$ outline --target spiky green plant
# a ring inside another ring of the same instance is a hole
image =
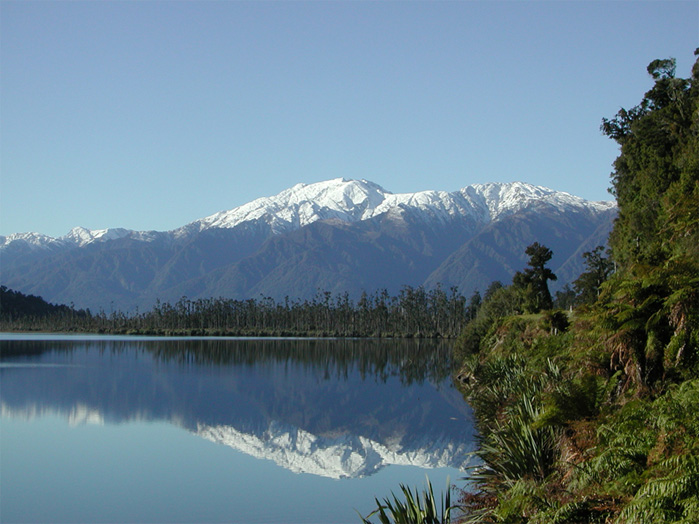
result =
[[[499,411],[510,403],[517,407],[518,400],[524,396],[530,397],[537,397],[544,388],[551,384],[560,384],[562,378],[560,368],[549,358],[544,365],[543,370],[539,368],[533,370],[525,358],[518,355],[512,355],[503,357],[493,357],[482,363],[478,362],[474,359],[465,363],[464,373],[477,379],[470,384],[464,385],[471,405],[479,414],[481,429],[487,432],[495,421]]]
[[[506,422],[497,422],[494,429],[480,444],[480,449],[475,453],[484,462],[484,466],[478,469],[472,477],[475,482],[502,483],[511,486],[524,477],[542,481],[552,470],[556,457],[556,445],[560,431],[553,426],[534,427],[533,423],[541,413],[525,395],[509,415]]]
[[[427,487],[420,493],[417,489],[413,490],[401,483],[400,487],[404,500],[392,493],[392,498],[385,498],[382,504],[376,499],[377,508],[366,517],[362,517],[362,523],[371,524],[370,518],[378,516],[380,524],[448,524],[452,522],[452,513],[459,507],[451,504],[450,487],[449,479],[447,479],[447,492],[440,497],[438,510],[438,501],[434,494],[431,482],[427,478]]]

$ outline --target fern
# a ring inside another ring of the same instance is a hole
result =
[[[674,456],[660,463],[659,468],[666,470],[666,474],[661,477],[650,480],[639,489],[634,498],[621,512],[618,519],[619,524],[629,524],[639,522],[672,523],[683,523],[696,522],[699,506],[699,457],[695,454],[686,454],[678,456]]]

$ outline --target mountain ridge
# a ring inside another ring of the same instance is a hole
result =
[[[37,233],[22,233],[0,238],[0,283],[22,292],[41,296],[51,302],[73,303],[79,307],[132,309],[152,306],[156,300],[175,301],[184,295],[193,299],[217,296],[243,299],[257,296],[310,298],[320,290],[353,295],[384,288],[396,294],[402,286],[458,286],[464,294],[483,289],[494,279],[505,280],[526,264],[524,249],[534,241],[544,242],[555,252],[551,267],[555,271],[575,254],[593,249],[610,229],[617,209],[613,202],[590,202],[570,194],[520,182],[477,184],[452,192],[430,190],[396,195],[369,181],[338,179],[310,184],[298,184],[274,196],[261,198],[227,211],[221,211],[169,231],[135,231],[119,228],[93,230],[74,228],[64,237],[54,238]],[[579,256],[567,266],[561,285],[574,279],[583,267]]]
[[[291,227],[297,229],[319,220],[328,220],[334,218],[350,223],[371,218],[394,209],[416,208],[433,211],[438,210],[445,214],[454,215],[459,211],[465,215],[485,221],[494,221],[500,216],[520,210],[533,201],[543,201],[557,206],[568,205],[606,209],[616,207],[612,201],[588,201],[564,192],[520,182],[473,184],[452,192],[432,190],[395,194],[370,181],[340,178],[309,184],[300,183],[273,196],[259,198],[245,204],[201,218],[170,231],[132,230],[117,227],[92,230],[78,225],[61,237],[53,237],[37,232],[22,232],[0,237],[0,250],[15,241],[21,241],[37,246],[61,242],[81,247],[91,242],[113,240],[129,236],[146,240],[168,233],[178,237],[194,229],[200,231],[211,228],[232,228],[246,222],[268,217],[274,217],[274,225],[285,222]],[[281,228],[274,233],[285,232],[289,228]]]

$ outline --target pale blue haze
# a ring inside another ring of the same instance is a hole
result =
[[[0,234],[34,231],[60,237],[73,227],[166,230],[292,186],[339,177],[369,179],[396,193],[433,189],[452,191],[473,183],[522,180],[595,200],[611,198],[606,191],[617,146],[598,131],[601,118],[638,102],[651,83],[644,70],[653,58],[677,57],[679,76],[688,76],[699,41],[699,3],[695,1],[629,2],[86,2],[0,1],[0,111],[1,125]]]

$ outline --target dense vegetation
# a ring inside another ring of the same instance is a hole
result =
[[[610,238],[610,252],[605,256],[602,247],[585,254],[587,270],[561,298],[578,307],[566,312],[547,309],[545,251],[532,248],[530,268],[516,276],[512,284],[490,291],[456,345],[463,367],[458,377],[479,421],[481,465],[473,471],[474,487],[463,495],[464,522],[543,523],[625,523],[696,522],[699,517],[699,255],[699,59],[689,79],[675,78],[675,60],[654,60],[647,68],[655,83],[639,105],[602,121],[602,132],[618,142],[620,150],[612,175],[612,190],[619,204],[619,215]]]
[[[0,330],[13,331],[70,331],[121,334],[170,335],[299,336],[358,336],[456,338],[462,330],[474,307],[454,287],[447,292],[439,288],[430,291],[406,286],[394,297],[385,290],[371,294],[364,293],[356,303],[346,294],[335,296],[328,292],[320,292],[311,300],[278,302],[270,298],[236,300],[223,298],[191,300],[184,297],[174,304],[158,302],[152,309],[144,313],[102,312],[97,314],[64,306],[53,306],[36,297],[27,297],[19,293],[4,289],[0,302]],[[25,302],[38,302],[43,304],[41,309],[21,306]],[[25,297],[5,302],[5,293],[14,297]]]
[[[45,319],[51,317],[62,317],[74,315],[83,315],[86,313],[76,311],[71,307],[64,305],[54,305],[47,302],[40,297],[32,295],[28,295],[9,289],[5,286],[0,286],[0,322],[9,325],[16,321],[20,322],[24,319],[28,318],[35,319]]]

